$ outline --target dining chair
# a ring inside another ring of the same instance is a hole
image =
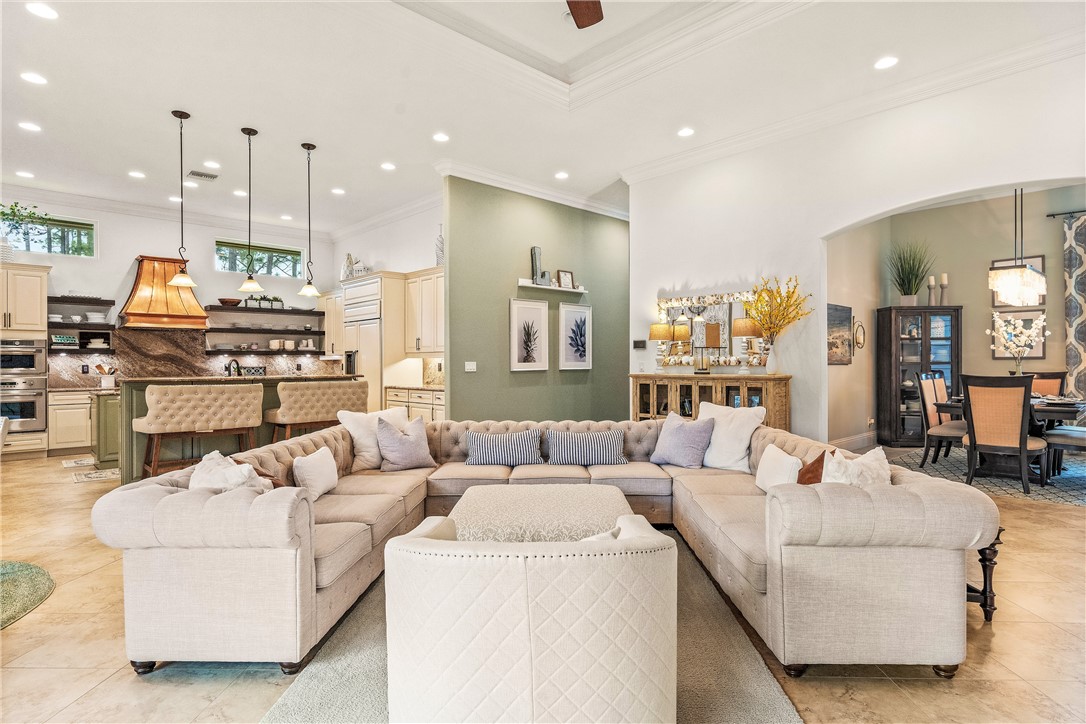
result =
[[[1066,370],[1058,371],[1042,371],[1026,373],[1034,377],[1032,392],[1041,395],[1063,396],[1065,393],[1067,374]]]
[[[944,457],[947,457],[954,443],[960,443],[967,432],[967,426],[965,420],[953,420],[949,414],[939,412],[935,406],[938,402],[945,402],[949,399],[943,371],[934,371],[929,373],[916,373],[917,383],[921,398],[922,420],[925,426],[925,442],[920,467],[924,467],[929,452],[934,444],[934,450],[931,456],[931,463],[936,463],[942,445],[946,445]]]
[[[967,433],[962,442],[967,451],[969,469],[966,482],[971,485],[977,468],[979,453],[995,454],[1018,457],[1023,493],[1030,494],[1029,461],[1040,457],[1040,480],[1042,487],[1048,483],[1048,451],[1045,439],[1028,435],[1030,416],[1030,397],[1033,377],[1028,375],[1005,377],[962,375]]]

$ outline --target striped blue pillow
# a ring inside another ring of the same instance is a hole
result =
[[[470,465],[504,465],[514,467],[519,465],[544,464],[540,452],[541,429],[530,429],[519,432],[498,434],[483,433],[471,431],[466,432],[468,454],[465,464]]]
[[[624,433],[619,427],[606,431],[580,433],[548,430],[546,434],[549,448],[549,464],[560,465],[607,465],[628,464],[627,458],[623,455]]]

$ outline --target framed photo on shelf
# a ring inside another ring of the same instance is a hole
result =
[[[566,289],[576,289],[573,273],[569,271],[561,270],[556,270],[557,279],[559,288]]]
[[[1043,274],[1045,273],[1045,255],[1032,256],[1024,257],[1023,262],[1028,265],[1032,266]],[[1018,260],[1013,259],[1000,259],[991,261],[991,267],[997,268],[1014,266]],[[995,292],[992,292],[992,305],[994,309],[1016,308],[1012,305],[1000,304],[997,300]],[[1046,295],[1041,295],[1038,302],[1038,306],[1044,306],[1046,303]]]
[[[546,371],[549,367],[548,332],[548,305],[546,301],[511,298],[510,303],[510,371]]]
[[[1031,310],[1010,312],[1001,312],[1001,317],[1005,318],[1022,320],[1025,328],[1027,329],[1031,328],[1033,322],[1046,312],[1044,309],[1035,309]],[[1024,360],[1036,359],[1046,359],[1046,337],[1042,335],[1039,343],[1025,355],[1023,357]],[[1004,351],[997,349],[992,349],[992,359],[1013,359],[1013,357]]]
[[[559,370],[588,370],[592,368],[592,308],[588,305],[559,303]]]

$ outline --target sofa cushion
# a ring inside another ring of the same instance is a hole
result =
[[[375,547],[406,515],[404,500],[397,496],[386,494],[373,494],[369,495],[324,495],[313,503],[314,519],[316,524],[346,522],[367,523],[372,529],[372,543]]]
[[[382,475],[351,475],[341,478],[337,486],[329,493],[335,495],[357,495],[388,494],[403,498],[406,511],[410,511],[423,502],[426,496],[426,474],[387,473]]]
[[[323,588],[332,584],[355,563],[372,549],[372,544],[370,526],[362,523],[348,522],[330,523],[314,525],[314,560],[316,575],[316,588]]]
[[[331,450],[327,448],[321,448],[313,453],[296,459],[293,468],[295,483],[298,487],[304,487],[309,491],[314,500],[335,488],[338,482],[339,477],[335,460]]]
[[[687,468],[700,468],[713,431],[715,419],[709,418],[693,421],[686,421],[674,412],[670,412],[660,430],[656,447],[650,457],[650,462],[658,464],[671,464]]]
[[[705,533],[709,535],[718,551],[736,568],[756,591],[765,593],[767,589],[765,512],[766,496],[710,495],[694,495],[694,504],[701,509],[711,526]]]
[[[547,430],[546,435],[548,454],[548,463],[554,465],[565,465],[628,464],[628,459],[623,455],[624,441],[624,431],[620,428],[612,428],[604,431],[586,432],[570,432],[555,430]]]
[[[521,465],[544,464],[540,451],[541,429],[533,428],[528,430],[510,433],[490,434],[470,430],[466,432],[468,448],[468,456],[465,462],[469,465],[506,465],[512,467]]]
[[[469,488],[475,485],[508,484],[512,468],[499,465],[492,466],[476,465],[469,466],[462,462],[446,462],[428,476],[427,495],[461,495]]]
[[[800,471],[803,466],[803,461],[786,453],[770,443],[765,450],[757,468],[755,479],[756,484],[761,490],[768,492],[769,488],[776,485],[797,483]]]
[[[672,488],[672,477],[659,466],[650,462],[631,462],[625,465],[594,465],[587,468],[592,484],[604,484],[616,486],[626,495],[641,495],[670,496]]]
[[[684,467],[668,464],[662,464],[660,467],[672,477],[675,478],[681,475],[687,477],[703,475],[708,476],[719,475],[723,473],[732,474],[715,468],[699,467],[701,468],[682,468]]]
[[[680,474],[675,476],[676,484],[680,484],[693,495],[765,496],[764,492],[755,485],[755,476],[733,471],[724,471],[716,470],[716,475]]]
[[[585,467],[577,465],[532,464],[534,465],[522,465],[512,468],[509,478],[509,484],[586,484],[590,482],[589,474]]]
[[[393,472],[437,465],[430,454],[425,423],[420,417],[413,420],[401,429],[384,419],[378,419],[378,442],[382,457],[381,470],[387,472]]]
[[[763,407],[734,408],[705,402],[700,404],[698,419],[709,417],[715,418],[715,423],[709,444],[704,456],[704,466],[746,472],[751,472],[749,457],[750,453],[750,443],[753,432],[759,427],[764,419],[767,410]]]
[[[384,419],[390,422],[398,429],[403,429],[408,423],[407,408],[397,407],[366,413],[341,410],[336,416],[350,434],[352,440],[354,455],[351,472],[355,472],[366,469],[380,469],[383,460],[377,436],[378,420]]]

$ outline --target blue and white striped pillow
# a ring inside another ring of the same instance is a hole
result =
[[[519,432],[498,434],[483,433],[471,431],[466,432],[468,454],[465,464],[470,465],[504,465],[514,467],[519,465],[536,464],[544,464],[540,452],[541,429],[530,429]]]
[[[627,458],[623,455],[624,433],[619,427],[606,431],[580,433],[548,430],[546,434],[549,450],[549,464],[560,465],[607,465],[628,464]]]

